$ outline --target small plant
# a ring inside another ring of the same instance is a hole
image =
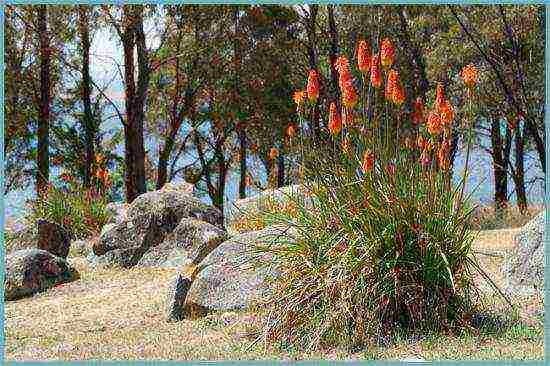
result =
[[[85,188],[70,175],[66,173],[61,173],[60,178],[63,183],[57,187],[51,183],[47,188],[38,198],[31,202],[31,209],[27,221],[32,224],[39,219],[45,219],[60,225],[69,231],[75,239],[83,239],[98,234],[107,220],[106,206],[108,202],[108,190],[111,185],[109,173],[103,165],[104,161],[103,157],[98,155],[94,168],[95,173],[90,188]]]
[[[280,211],[269,215],[268,222],[290,225],[300,234],[257,250],[270,252],[282,274],[273,284],[275,291],[267,301],[269,311],[264,339],[311,349],[333,345],[362,346],[377,336],[386,336],[398,327],[448,329],[466,324],[476,302],[472,272],[478,267],[471,254],[472,234],[467,230],[473,210],[464,191],[467,169],[461,182],[453,186],[449,163],[451,130],[455,115],[453,106],[445,96],[443,85],[438,83],[431,111],[424,111],[424,101],[420,98],[413,101],[411,114],[404,107],[407,96],[395,60],[395,50],[390,39],[383,39],[378,53],[372,55],[366,41],[359,42],[357,56],[359,85],[346,56],[339,57],[335,64],[339,77],[338,84],[341,98],[330,103],[326,128],[317,129],[312,125],[320,89],[318,70],[310,71],[306,90],[297,92],[294,97],[301,119],[297,139],[302,158],[302,181],[314,203],[314,208],[306,207],[303,201],[296,200],[297,208],[291,213]],[[471,102],[476,85],[477,70],[470,64],[461,74]],[[467,139],[466,167],[471,144]],[[355,88],[361,84],[361,93]]]

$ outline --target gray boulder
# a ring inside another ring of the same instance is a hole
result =
[[[34,248],[36,248],[36,245],[38,238],[37,226],[28,224],[23,226],[16,230],[10,231],[5,231],[5,245],[6,253],[10,253],[19,250]]]
[[[84,239],[82,240],[75,240],[71,242],[71,249],[69,255],[69,256],[78,257],[85,257],[90,253],[92,244],[92,239]]]
[[[11,253],[6,257],[5,278],[4,277],[5,300],[15,300],[41,292],[59,284],[73,281],[79,278],[78,272],[66,262],[63,258],[57,257],[46,251],[38,249],[26,249]]]
[[[515,243],[513,250],[507,253],[504,266],[505,284],[506,290],[510,293],[521,293],[530,292],[534,289],[544,290],[544,240],[545,214],[543,210],[532,220],[524,226],[514,239]]]
[[[243,233],[233,237],[221,244],[208,255],[200,265],[202,269],[193,282],[187,296],[187,302],[209,310],[231,310],[244,309],[260,303],[270,291],[269,283],[278,276],[279,272],[271,254],[257,250],[263,246],[284,245],[290,241],[295,234],[294,230],[280,226],[273,226],[258,231]]]
[[[184,218],[194,218],[210,224],[223,230],[223,216],[219,210],[202,202],[188,194],[182,193],[176,190],[161,190],[146,193],[137,197],[129,207],[127,213],[127,218],[119,223],[103,229],[99,239],[93,246],[93,251],[96,256],[105,257],[98,260],[93,259],[95,264],[110,265],[127,268],[135,266],[150,249],[159,246]],[[168,252],[169,244],[158,249],[157,253]],[[153,261],[156,255],[152,254],[149,259]]]
[[[183,218],[179,223],[172,233],[170,233],[162,243],[157,246],[150,248],[143,256],[138,263],[139,266],[170,267],[180,267],[186,263],[198,264],[214,249],[227,238],[225,230],[206,222],[192,218]]]
[[[241,220],[246,220],[248,216],[255,215],[262,212],[273,210],[274,207],[280,206],[290,201],[301,202],[307,207],[312,207],[312,202],[307,193],[307,187],[297,184],[276,189],[267,189],[254,196],[249,197],[237,200],[231,204],[227,211],[226,218],[226,225],[228,232],[233,235],[243,231],[236,226]]]
[[[128,219],[133,220],[144,215],[153,214],[163,220],[171,221],[174,217],[180,220],[185,217],[192,217],[212,224],[223,229],[223,215],[218,209],[202,202],[198,199],[189,195],[176,190],[158,190],[145,193],[139,196],[133,201],[128,210]]]
[[[115,202],[110,202],[105,207],[107,215],[107,224],[117,224],[123,221],[127,218],[127,213],[129,205],[127,203]]]
[[[61,226],[55,223],[42,219],[37,220],[38,232],[38,240],[37,245],[38,249],[46,250],[56,256],[63,258],[67,258],[70,249],[71,239],[71,234]]]

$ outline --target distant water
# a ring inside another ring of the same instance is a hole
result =
[[[475,189],[472,199],[483,204],[490,204],[494,198],[494,181],[491,157],[486,152],[476,151],[472,151],[470,157],[470,172],[466,187],[466,192],[471,192]],[[542,204],[544,201],[544,192],[543,173],[536,158],[533,153],[526,160],[526,182],[531,182],[527,186],[529,204]],[[11,192],[4,196],[5,213],[7,218],[11,218],[16,220],[24,215],[26,211],[25,202],[34,196],[34,187],[31,185],[24,189]],[[238,172],[230,174],[226,190],[226,207],[235,200],[238,194]],[[454,177],[455,183],[461,180],[464,165],[465,155],[462,150],[457,156],[455,160]],[[509,178],[508,186],[511,201],[515,202],[514,186],[513,181]],[[201,199],[208,203],[210,201],[208,197],[202,197]],[[255,192],[249,192],[250,195]]]

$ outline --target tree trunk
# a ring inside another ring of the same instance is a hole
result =
[[[144,128],[144,106],[149,78],[148,61],[143,30],[142,7],[123,6],[124,29],[122,36],[122,40],[124,55],[124,62],[126,121],[124,128],[125,138],[126,186],[126,198],[128,203],[132,202],[138,195],[146,192],[145,171]],[[137,91],[134,76],[135,71],[134,64],[134,50],[137,46],[138,76]]]
[[[49,135],[50,113],[50,89],[51,87],[50,72],[51,50],[49,42],[48,26],[47,25],[48,11],[46,5],[40,5],[38,8],[38,29],[40,60],[40,98],[38,126],[38,138],[37,173],[36,182],[37,196],[41,196],[45,189],[49,181]]]
[[[239,149],[240,169],[239,192],[239,198],[246,198],[246,184],[247,166],[246,157],[247,159],[246,148],[246,133],[242,126],[239,130],[239,142],[240,146]]]
[[[316,27],[316,20],[318,12],[318,5],[310,5],[310,14],[308,20],[307,30],[308,44],[308,58],[310,70],[317,70],[317,61],[315,49],[317,42],[315,29]],[[313,108],[312,125],[314,140],[317,141],[320,134],[320,122],[319,101],[318,99]]]
[[[277,186],[278,188],[286,186],[285,185],[285,170],[284,157],[281,151],[278,156],[277,163]]]
[[[498,116],[491,116],[491,130],[492,152],[494,177],[495,193],[494,191],[495,204],[495,208],[498,212],[507,206],[508,201],[507,190],[507,165],[503,165],[505,164],[503,151],[504,152],[502,140],[500,132],[500,122]]]
[[[524,124],[523,129],[518,125],[515,137],[515,170],[513,175],[514,179],[514,183],[516,188],[516,196],[517,204],[521,214],[525,214],[527,210],[527,198],[525,185],[524,170],[524,148],[526,133],[526,129]]]
[[[332,88],[332,98],[339,107],[340,94],[338,82],[338,75],[335,63],[338,56],[339,51],[338,40],[338,34],[335,21],[334,14],[334,5],[327,5],[330,42],[329,56],[331,76]]]
[[[82,62],[82,77],[81,94],[84,107],[84,114],[83,127],[85,131],[85,160],[84,183],[86,187],[90,187],[91,183],[92,169],[94,157],[95,127],[92,114],[91,103],[91,85],[89,68],[90,62],[90,45],[89,32],[88,11],[87,6],[78,6],[79,26],[79,30],[81,42]]]
[[[246,150],[246,130],[243,121],[236,121],[239,141],[239,170],[240,174],[239,183],[239,198],[246,198],[246,177],[247,173]],[[235,34],[233,45],[234,49],[234,55],[236,63],[235,70],[235,77],[234,84],[235,96],[240,96],[240,74],[241,56],[238,37],[240,33],[239,18],[239,8],[237,5],[234,12]],[[237,100],[237,105],[240,105],[239,101]]]

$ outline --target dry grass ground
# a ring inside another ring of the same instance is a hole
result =
[[[105,270],[89,271],[83,258],[75,258],[74,262],[81,272],[81,279],[30,298],[5,304],[6,360],[125,360],[148,359],[179,360],[199,359],[203,360],[238,359],[387,359],[419,358],[426,359],[543,359],[543,334],[542,301],[536,296],[514,299],[519,305],[519,317],[501,325],[489,322],[479,330],[459,335],[441,335],[405,336],[386,346],[375,346],[357,353],[351,354],[341,350],[328,350],[322,353],[306,354],[289,351],[264,350],[261,342],[253,343],[259,328],[259,320],[255,314],[234,312],[211,314],[201,319],[170,323],[164,321],[164,302],[166,288],[173,275],[173,270],[136,269],[124,271]],[[481,232],[475,246],[476,250],[485,252],[478,255],[483,267],[501,284],[500,268],[503,260],[499,255],[510,247],[516,229]],[[488,311],[497,314],[509,314],[503,303],[494,296],[489,296]]]

